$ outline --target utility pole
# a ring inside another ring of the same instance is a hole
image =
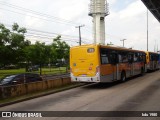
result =
[[[81,27],[84,27],[86,25],[79,25],[81,26],[76,26],[76,28],[79,28],[79,44],[81,47]]]
[[[124,46],[124,41],[127,39],[123,39],[119,41],[123,41],[123,48]]]
[[[147,10],[147,52],[148,50],[148,8]]]

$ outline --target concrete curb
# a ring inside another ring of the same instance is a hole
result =
[[[81,84],[71,86],[64,88],[60,88],[57,90],[52,90],[46,93],[43,93],[39,95],[34,95],[30,97],[24,98],[10,102],[0,104],[0,107],[2,107],[13,104],[25,101],[40,97],[46,96],[52,94],[67,90],[82,86],[87,85],[84,83],[79,83]]]

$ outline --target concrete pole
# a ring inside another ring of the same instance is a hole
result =
[[[90,10],[89,15],[93,17],[93,29],[94,43],[97,44],[105,44],[105,16],[107,16],[108,15],[107,2],[106,0],[91,0],[90,6]]]

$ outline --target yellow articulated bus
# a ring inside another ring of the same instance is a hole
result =
[[[128,77],[140,74],[143,74],[146,70],[146,53],[143,51],[134,50],[120,47],[107,46],[99,45],[85,45],[81,46],[73,47],[70,50],[70,59],[71,79],[72,81],[81,82],[111,82],[119,80],[125,81]]]
[[[146,52],[146,59],[147,67],[147,71],[156,70],[159,68],[159,54],[154,52]]]

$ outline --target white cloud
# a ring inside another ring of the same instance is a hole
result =
[[[117,6],[123,4],[118,0],[106,0],[109,4],[110,11],[110,15],[106,17],[106,43],[112,42],[116,45],[122,45],[122,42],[120,42],[120,39],[126,38],[125,46],[129,47],[133,47],[133,45],[135,49],[141,49],[146,50],[146,8],[144,4],[139,0],[128,0],[124,0],[124,4],[129,5],[122,8],[122,6],[118,7]],[[92,26],[92,18],[88,16],[89,9],[88,6],[90,0],[70,0],[69,2],[66,0],[29,0],[25,1],[19,0],[9,0],[4,2],[6,2],[29,9],[53,16],[59,17],[63,19],[67,19],[76,23],[85,24],[81,31],[82,33],[82,38],[92,39],[92,28],[88,28],[87,26]],[[30,13],[22,15],[5,11],[6,12],[0,11],[0,16],[3,16],[3,22],[5,19],[7,24],[13,24],[13,22],[17,22],[20,26],[24,26],[30,28],[37,29],[43,31],[47,31],[55,33],[66,34],[73,36],[78,36],[78,29],[75,28],[76,25],[72,24],[68,25],[60,23],[53,22],[49,21],[46,21],[33,17],[27,15],[34,15]],[[160,32],[160,26],[159,22],[155,19],[151,13],[149,13],[149,50],[153,51],[155,40],[157,40],[160,46],[160,35],[159,30]],[[85,42],[91,42],[86,40]],[[130,2],[130,4],[127,3]],[[77,45],[77,43],[74,44]],[[12,8],[7,8],[10,9]]]
[[[118,0],[107,0],[107,2],[108,2],[110,6],[114,5],[117,1]]]
[[[4,13],[0,12],[0,17],[1,21],[3,18],[3,14]]]
[[[43,27],[44,23],[44,22],[38,19],[40,16],[36,16],[32,14],[27,14],[24,21],[25,26],[29,27],[29,28],[34,26],[36,29],[38,27],[39,28]],[[46,19],[44,16],[43,19]],[[31,17],[34,16],[36,17]]]
[[[60,18],[64,18],[68,20],[73,20],[78,17],[79,18],[81,18],[79,17],[85,13],[88,6],[87,4],[85,6],[85,2],[86,3],[88,3],[83,0],[79,1],[80,0],[73,0],[69,2],[67,1],[64,3],[63,3],[61,8],[59,12],[59,16]]]
[[[107,40],[107,43],[111,41],[115,44],[118,45],[122,45],[122,42],[119,40],[124,38],[128,40],[126,41],[125,42],[125,46],[128,47],[134,47],[135,49],[146,50],[146,40],[147,36],[146,31],[146,24],[147,26],[146,19],[146,8],[142,2],[138,0],[136,0],[136,1],[127,6],[126,8],[118,12],[115,12],[111,11],[111,15],[109,16],[107,16],[106,22],[107,26],[106,24],[107,33],[114,35],[119,36],[119,38],[109,36]],[[160,32],[159,34],[160,26],[160,25],[156,19],[149,12],[149,50],[152,51],[154,50],[154,42],[152,42],[156,39],[158,40],[160,37]],[[160,45],[160,40],[159,43]]]
[[[143,12],[147,10],[146,9],[142,3],[142,2],[138,0],[139,1],[136,1],[131,4],[125,9],[121,11],[120,12],[120,18],[125,19],[129,19],[131,17],[135,17],[136,16],[145,13]]]

